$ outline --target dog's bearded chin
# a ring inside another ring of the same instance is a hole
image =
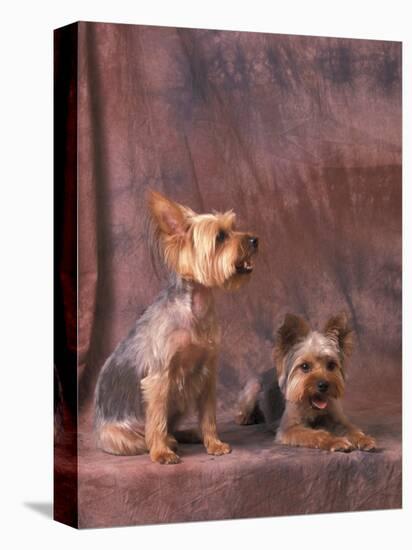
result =
[[[328,402],[327,397],[325,397],[317,394],[313,396],[312,396],[310,400],[311,404],[312,407],[319,410],[323,410],[327,408],[328,404]]]

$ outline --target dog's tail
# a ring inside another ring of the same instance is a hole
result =
[[[145,439],[143,426],[126,422],[104,422],[98,427],[96,432],[97,440],[97,444],[99,448],[108,453],[116,455],[136,455],[145,453],[148,451]]]
[[[257,377],[249,380],[244,388],[241,392],[238,399],[235,412],[235,421],[241,425],[246,425],[255,424],[263,421],[264,419],[258,405],[258,396],[262,389],[261,383]]]

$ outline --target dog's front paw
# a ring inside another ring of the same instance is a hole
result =
[[[376,449],[376,440],[372,437],[367,435],[362,432],[356,434],[351,436],[351,440],[354,446],[358,449],[365,451],[371,451]]]
[[[180,462],[180,458],[175,452],[170,449],[160,449],[162,450],[151,451],[150,456],[152,461],[162,464],[176,464]]]
[[[229,444],[228,444],[218,440],[211,442],[207,445],[206,449],[208,454],[214,455],[218,456],[219,455],[229,454],[231,452],[231,448]]]
[[[330,440],[329,445],[329,450],[333,452],[349,452],[353,450],[354,450],[354,446],[352,442],[347,438],[345,437],[335,437]]]
[[[337,437],[326,431],[322,430],[314,430],[310,435],[306,443],[310,447],[333,452],[350,452],[354,447],[350,440],[345,437]]]

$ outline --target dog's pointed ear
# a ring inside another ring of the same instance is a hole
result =
[[[324,334],[335,342],[344,357],[349,357],[351,354],[353,346],[353,331],[350,326],[348,317],[345,312],[341,312],[341,313],[330,318],[327,322],[324,328]]]
[[[183,235],[186,231],[188,227],[188,215],[193,212],[181,205],[169,199],[160,193],[153,190],[149,192],[148,201],[151,215],[154,222],[161,233],[168,236]]]
[[[283,359],[289,350],[300,340],[306,337],[309,333],[311,329],[310,326],[305,319],[299,316],[291,314],[286,314],[283,323],[276,333],[276,341],[273,354],[279,382],[281,384],[284,377],[284,369],[285,365]]]
[[[276,346],[278,346],[284,354],[299,340],[307,336],[311,329],[306,320],[302,317],[288,313],[285,317],[283,323],[277,332]]]

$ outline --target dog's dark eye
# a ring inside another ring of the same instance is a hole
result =
[[[336,367],[336,363],[332,361],[330,361],[329,363],[328,361],[327,368],[329,371],[333,371]]]
[[[219,243],[223,243],[226,239],[227,237],[227,233],[225,231],[221,230],[217,235],[216,237],[216,241]]]
[[[310,369],[310,365],[308,363],[304,363],[300,365],[301,370],[304,372],[309,372]]]

